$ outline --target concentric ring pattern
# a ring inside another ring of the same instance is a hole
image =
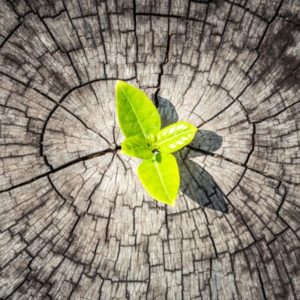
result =
[[[190,0],[134,0],[130,1],[86,0],[2,0],[0,8],[0,289],[0,299],[296,299],[300,294],[299,241],[300,209],[300,97],[299,89],[300,37],[300,5],[298,0],[202,1]],[[119,78],[140,87],[148,93],[160,111],[164,125],[177,120],[185,120],[198,126],[199,130],[192,144],[177,154],[181,175],[180,193],[175,207],[168,207],[152,200],[143,190],[135,171],[139,161],[120,154],[119,147],[122,137],[115,119],[115,83]]]

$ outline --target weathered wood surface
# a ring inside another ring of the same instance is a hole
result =
[[[0,233],[0,299],[273,299],[296,299],[300,294],[299,226],[300,222],[300,100],[299,85],[300,39],[300,0],[202,1],[175,0],[149,1],[53,0],[1,0],[0,11]],[[116,147],[122,140],[115,118],[114,86],[116,79],[128,80],[146,90],[161,111],[165,124],[179,118],[199,125],[199,133],[191,146],[178,154],[182,180],[180,196],[174,208],[167,207],[152,200],[143,190],[135,174],[138,161],[120,155]]]

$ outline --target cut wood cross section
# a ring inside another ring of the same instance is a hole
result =
[[[300,75],[300,2],[296,0],[203,1],[189,0],[126,0],[122,1],[94,0],[2,0],[0,7],[0,292],[0,299],[286,299],[296,299],[300,294]],[[194,142],[176,154],[181,174],[180,192],[175,207],[168,207],[153,200],[143,189],[135,172],[140,160],[120,155],[120,145],[123,139],[116,122],[114,89],[116,80],[124,80],[144,90],[151,98],[161,113],[163,126],[179,120],[190,122],[199,128]]]

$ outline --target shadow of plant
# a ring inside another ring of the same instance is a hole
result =
[[[205,155],[205,151],[213,152],[219,149],[222,144],[222,137],[212,131],[204,130],[199,130],[196,134],[194,139],[190,145],[194,151],[187,148],[185,148],[175,154],[179,165],[181,178],[180,190],[189,198],[201,206],[227,213],[228,209],[227,205],[225,201],[225,196],[210,174],[192,160],[188,159],[189,158]],[[160,113],[162,121],[162,128],[178,121],[178,115],[173,104],[164,98],[158,96],[158,109]]]

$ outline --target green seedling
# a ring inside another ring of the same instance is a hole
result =
[[[137,172],[142,184],[149,195],[158,201],[174,207],[180,184],[180,178],[178,166],[176,159],[171,153],[175,152],[181,149],[192,141],[198,128],[187,122],[180,121],[161,129],[161,119],[158,111],[152,102],[144,92],[133,86],[123,81],[117,81],[116,88],[116,104],[117,118],[122,132],[125,138],[121,146],[121,153],[130,156],[139,158],[144,160],[138,167]]]

